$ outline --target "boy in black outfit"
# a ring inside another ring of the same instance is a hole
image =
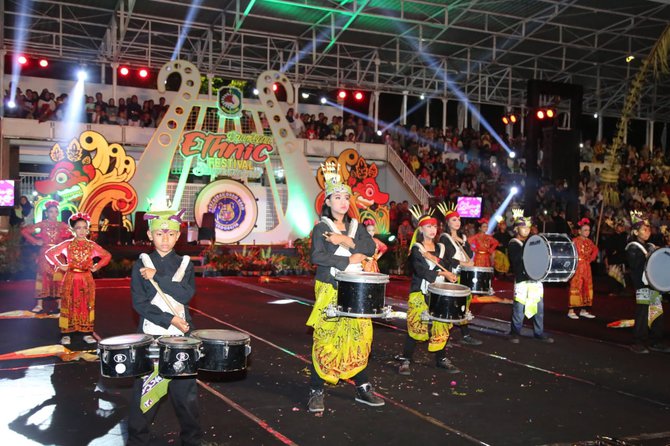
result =
[[[173,249],[179,236],[180,218],[182,212],[170,211],[148,212],[144,218],[149,220],[148,236],[156,249],[148,255],[151,262],[135,262],[132,272],[131,283],[131,294],[134,308],[140,316],[139,331],[156,335],[155,326],[161,327],[166,330],[172,325],[186,335],[192,330],[192,321],[188,309],[188,304],[195,292],[194,270],[191,262],[176,254]],[[148,445],[150,441],[150,426],[156,414],[156,402],[167,392],[181,426],[180,438],[183,446],[202,445],[202,430],[200,426],[196,379],[192,377],[181,377],[165,380],[155,374],[135,380],[133,392],[133,400],[130,408],[128,428],[128,445]],[[163,310],[152,301],[157,293],[152,283],[152,278],[158,285],[162,291],[184,307],[184,317],[179,317]],[[148,330],[145,321],[155,324],[154,329]],[[160,382],[149,391],[149,387],[143,384]]]

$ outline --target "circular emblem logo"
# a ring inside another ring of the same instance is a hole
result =
[[[239,228],[246,218],[246,207],[244,202],[238,194],[228,191],[216,194],[210,201],[208,207],[208,212],[214,213],[215,227],[222,231],[231,231]]]
[[[216,242],[221,244],[234,243],[244,239],[254,230],[258,216],[258,206],[256,198],[250,189],[241,182],[230,179],[224,179],[212,182],[203,188],[199,193],[195,201],[194,212],[197,224],[201,227],[204,214],[209,213],[213,215]]]
[[[115,354],[113,358],[114,362],[118,363],[122,363],[126,361],[127,358],[126,355],[122,354]]]
[[[189,358],[189,354],[184,352],[180,352],[176,354],[176,359],[181,362],[187,361]]]

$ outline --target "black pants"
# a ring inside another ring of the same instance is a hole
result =
[[[403,350],[403,357],[411,361],[416,347],[417,341],[408,334],[406,337]],[[446,343],[444,348],[436,352],[435,353],[435,357],[437,363],[446,357]]]
[[[655,319],[651,326],[648,325],[648,319],[649,305],[640,304],[636,304],[635,315],[635,321],[634,332],[635,342],[639,344],[646,344],[648,340],[650,344],[653,345],[661,342],[663,337],[663,329],[664,325],[663,320],[663,315],[661,315]]]
[[[199,421],[199,412],[197,386],[196,378],[176,378],[171,380],[168,386],[168,395],[180,424],[181,430],[180,434],[181,444],[185,446],[200,446],[202,441],[202,431]],[[162,402],[155,405],[146,413],[141,413],[140,402],[143,380],[139,378],[134,381],[133,392],[133,399],[129,411],[128,434],[128,446],[148,445],[150,441],[150,427],[156,415],[158,407]]]
[[[311,373],[310,378],[310,388],[314,390],[322,390],[324,387],[324,380],[319,376],[314,367],[313,363],[310,363],[310,370]],[[352,379],[355,383],[356,386],[359,386],[369,382],[369,378],[366,369],[362,369],[359,373],[352,377]]]

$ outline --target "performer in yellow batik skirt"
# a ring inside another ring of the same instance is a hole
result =
[[[402,356],[396,357],[402,361],[398,372],[403,375],[411,375],[410,366],[417,341],[429,341],[428,350],[435,353],[436,364],[438,368],[446,369],[450,374],[460,372],[446,357],[446,346],[452,324],[435,321],[430,324],[421,320],[421,314],[428,311],[427,299],[428,285],[435,282],[443,282],[445,278],[454,283],[457,279],[456,275],[437,266],[443,264],[446,250],[443,244],[434,242],[437,232],[437,219],[432,216],[432,209],[422,215],[420,208],[415,207],[410,210],[417,221],[417,226],[410,247],[409,261],[412,269],[412,274],[408,304],[407,320],[408,334],[405,341]]]
[[[375,243],[364,227],[348,215],[351,193],[350,187],[342,183],[339,166],[335,163],[328,163],[322,167],[326,197],[321,212],[321,220],[312,231],[311,261],[316,265],[315,305],[306,325],[314,328],[313,336],[312,361],[308,410],[314,413],[324,412],[324,382],[335,384],[341,379],[352,378],[356,385],[355,401],[372,406],[383,406],[385,401],[375,394],[369,381],[366,370],[372,342],[372,324],[370,319],[345,317],[327,318],[324,311],[329,304],[336,304],[337,288],[336,273],[340,271],[362,272],[361,262],[375,253]]]

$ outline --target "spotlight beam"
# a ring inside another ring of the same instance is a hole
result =
[[[203,0],[192,0],[187,13],[186,17],[184,21],[184,25],[181,30],[177,43],[171,57],[171,60],[175,60],[179,58],[180,51],[189,33],[196,14]],[[253,6],[254,1],[252,1],[250,6]]]
[[[12,61],[12,68],[10,88],[9,89],[10,101],[15,103],[16,97],[16,90],[18,87],[18,82],[20,77],[21,67],[18,61],[18,55],[23,53],[28,33],[28,23],[29,11],[31,11],[33,2],[32,0],[24,0],[19,3],[19,10],[16,21],[16,43],[14,46]]]
[[[516,187],[512,187],[506,198],[500,206],[494,213],[489,222],[488,229],[486,233],[489,235],[493,233],[498,223],[497,218],[501,217],[504,213],[511,202],[513,198],[518,192],[518,188]]]

